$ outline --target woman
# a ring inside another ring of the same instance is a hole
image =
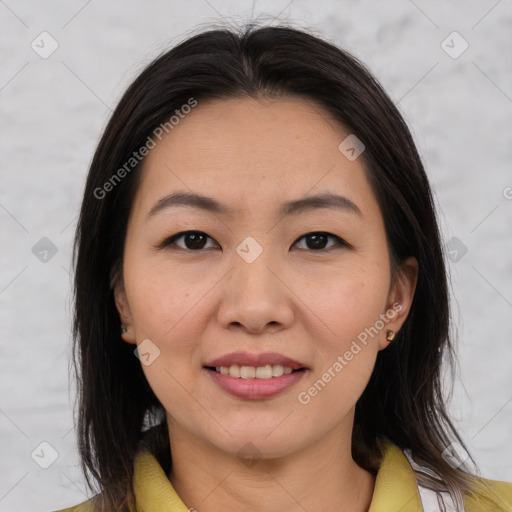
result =
[[[364,66],[346,52],[306,32],[286,27],[248,27],[243,31],[211,30],[190,38],[153,61],[125,92],[103,135],[89,170],[75,242],[75,333],[79,387],[79,448],[88,481],[99,484],[96,498],[69,510],[170,511],[318,511],[512,510],[512,485],[473,476],[472,461],[448,416],[441,389],[441,360],[451,356],[447,283],[439,233],[428,180],[409,131],[393,103]]]

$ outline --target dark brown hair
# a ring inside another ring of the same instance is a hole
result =
[[[430,186],[410,133],[399,111],[370,72],[350,54],[309,32],[288,27],[257,27],[250,25],[240,30],[214,29],[194,35],[158,57],[144,69],[126,91],[112,115],[97,148],[88,173],[75,240],[73,262],[75,266],[73,330],[79,393],[77,430],[82,463],[89,484],[97,482],[105,509],[125,510],[132,497],[133,462],[146,417],[162,418],[162,407],[149,387],[132,347],[120,338],[120,319],[115,306],[111,283],[120,278],[128,217],[142,168],[138,163],[121,180],[111,181],[160,124],[187,102],[217,98],[298,95],[318,102],[366,146],[362,159],[383,214],[392,264],[413,256],[420,262],[417,286],[409,316],[391,346],[379,352],[373,374],[356,407],[353,440],[353,457],[365,469],[375,470],[379,461],[379,439],[386,437],[442,476],[449,487],[469,488],[469,469],[463,465],[454,469],[442,455],[453,440],[465,446],[449,419],[441,386],[441,363],[445,357],[453,367],[453,350],[449,334],[449,308],[446,272]],[[164,419],[154,444],[160,462],[167,471],[171,463],[169,442]],[[108,181],[113,184],[105,194],[99,193]]]

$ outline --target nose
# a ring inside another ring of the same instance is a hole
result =
[[[293,292],[286,283],[279,265],[270,258],[270,251],[265,251],[253,262],[249,263],[237,255],[233,259],[232,269],[223,281],[221,289],[221,301],[217,314],[217,318],[222,327],[228,329],[239,328],[249,333],[256,334],[266,332],[276,332],[292,325],[295,317]]]

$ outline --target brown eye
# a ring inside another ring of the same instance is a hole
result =
[[[156,246],[161,249],[166,248],[172,248],[174,246],[184,250],[195,251],[200,251],[206,248],[218,247],[218,244],[215,243],[209,247],[207,247],[208,240],[214,240],[205,233],[200,231],[186,231],[175,234]],[[294,243],[294,248],[305,241],[305,246],[297,248],[304,250],[317,251],[327,250],[337,246],[341,246],[350,247],[347,243],[338,236],[324,232],[313,232],[302,236]],[[335,242],[328,246],[329,239]]]
[[[310,250],[317,251],[326,249],[329,249],[334,246],[339,245],[346,246],[347,244],[340,238],[335,235],[329,233],[323,232],[314,232],[302,236],[295,245],[299,244],[301,240],[306,240],[306,247],[300,247],[300,249]],[[333,239],[336,243],[328,247],[326,247],[329,239]]]
[[[180,249],[188,250],[197,251],[205,248],[208,239],[214,240],[203,232],[199,231],[187,231],[176,234],[165,240],[161,246],[168,247],[173,245],[177,245]],[[177,241],[182,239],[183,240],[182,244],[176,243]]]

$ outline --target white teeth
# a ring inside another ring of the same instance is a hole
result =
[[[242,366],[240,369],[240,377],[244,379],[252,379],[256,377],[256,367]]]
[[[281,365],[267,365],[258,367],[233,365],[229,367],[222,366],[215,368],[217,372],[230,377],[248,379],[269,379],[273,377],[279,377],[283,375],[292,373],[293,368]]]
[[[272,378],[272,365],[268,365],[261,367],[257,367],[255,373],[256,378],[261,379],[267,379]]]
[[[237,365],[233,365],[228,368],[228,374],[226,375],[229,375],[233,377],[240,378],[241,374],[240,370],[241,370],[239,366]]]
[[[283,372],[284,368],[282,365],[273,365],[272,368],[272,376],[274,377],[278,377],[282,375],[283,375],[284,371]]]

